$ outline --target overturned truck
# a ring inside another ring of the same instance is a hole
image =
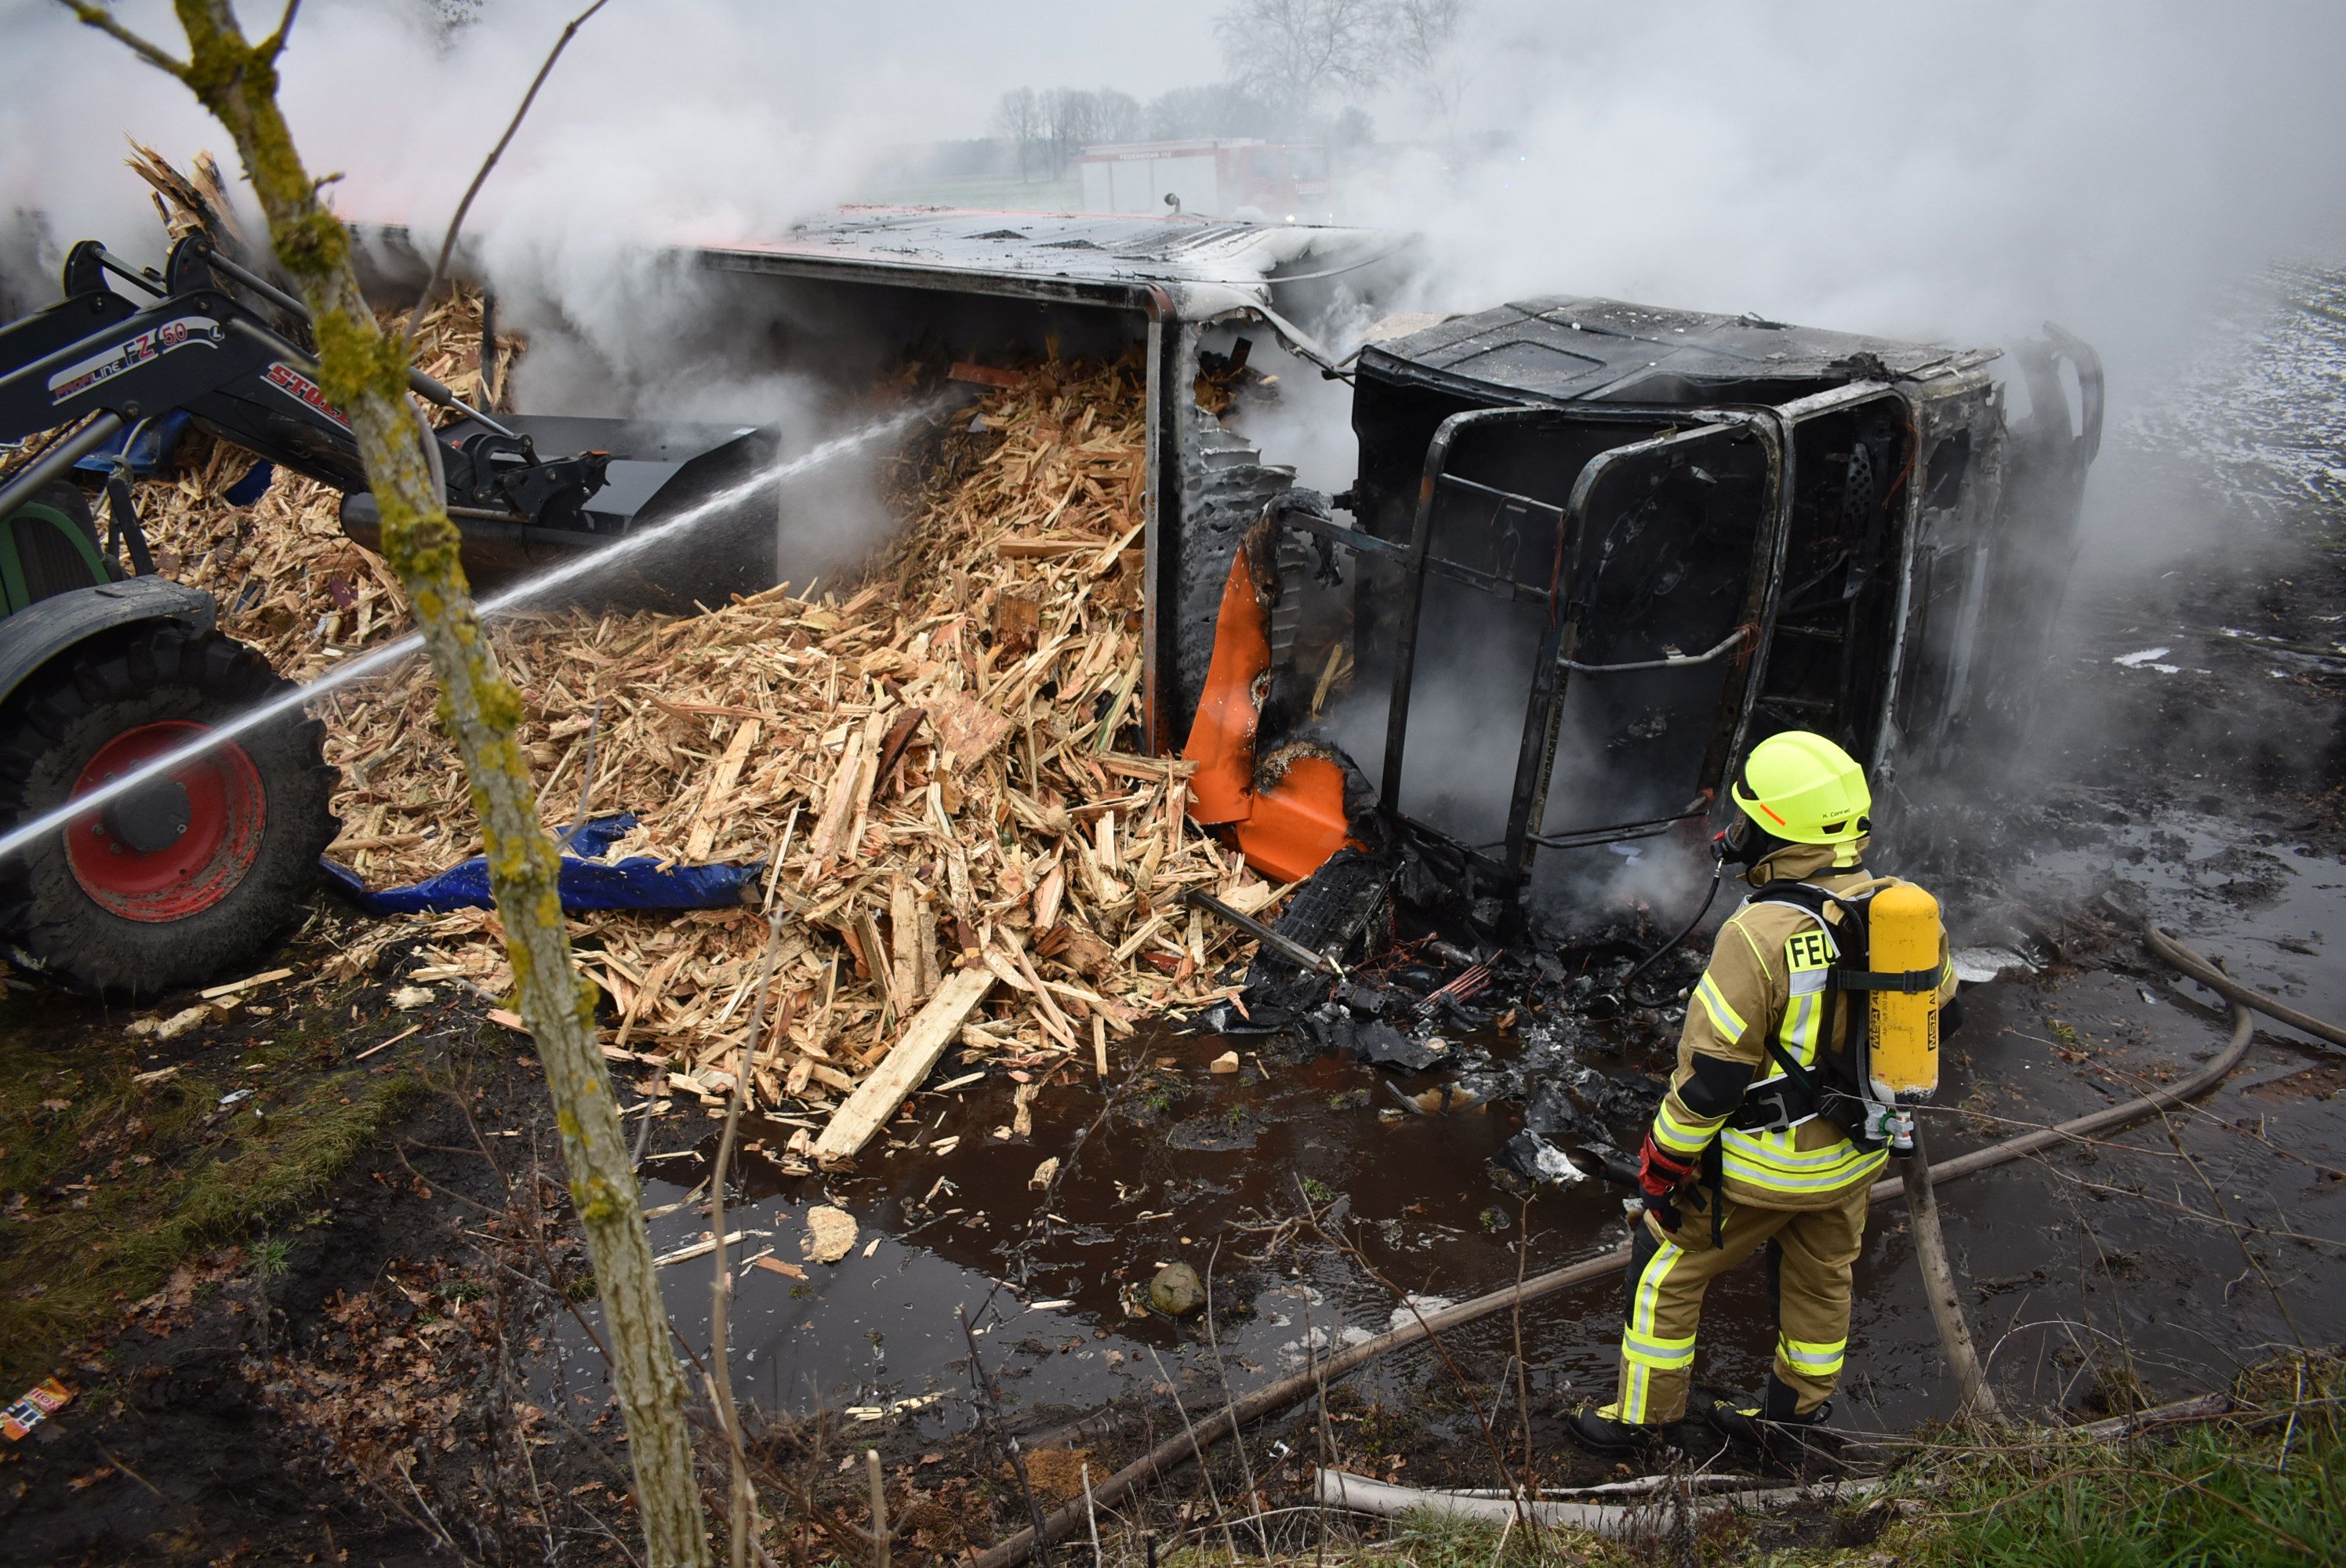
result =
[[[1343,359],[1320,341],[1374,314],[1411,275],[1411,248],[1371,230],[1178,219],[852,208],[773,239],[678,253],[726,302],[718,311],[770,362],[876,368],[919,342],[955,357],[1137,351],[1148,368],[1144,742],[1193,759],[1192,812],[1280,881],[1341,869],[1281,922],[1314,949],[1360,944],[1363,909],[1390,909],[1392,891],[1471,942],[1513,942],[1530,916],[1597,906],[1637,840],[1701,835],[1733,759],[1768,732],[1806,727],[1841,740],[1894,801],[1901,772],[1931,772],[1963,745],[1998,745],[2025,713],[2072,559],[2085,476],[2100,442],[2103,376],[2089,347],[2050,325],[1996,374],[2003,351],[1919,344],[1596,299],[1538,299],[1453,318],[1392,318]],[[1298,378],[1349,381],[1357,473],[1332,495],[1298,487],[1288,468],[1216,400],[1250,351]]]
[[[1409,245],[1363,229],[1198,220],[859,208],[760,241],[679,250],[662,287],[703,296],[662,319],[707,339],[661,345],[701,383],[778,367],[834,382],[837,405],[1038,355],[1139,357],[1147,392],[1141,745],[1191,759],[1190,811],[1278,880],[1313,879],[1280,921],[1288,957],[1357,952],[1402,909],[1464,950],[1515,942],[1534,917],[1605,909],[1637,840],[1700,835],[1732,760],[1765,733],[1797,725],[1837,737],[1893,789],[1900,769],[2005,731],[2025,703],[2055,614],[2101,419],[2101,373],[2088,348],[2052,328],[1998,381],[1994,351],[1948,350],[1599,300],[1546,299],[1384,330],[1341,359],[1325,340],[1351,338],[1411,276]],[[591,373],[534,417],[466,407],[424,376],[417,388],[463,416],[436,443],[468,565],[484,580],[526,576],[632,540],[621,570],[592,574],[594,594],[680,610],[810,575],[798,553],[821,528],[821,498],[777,483],[783,433],[757,420],[682,423],[660,407],[570,407],[601,390]],[[154,272],[83,245],[66,263],[63,302],[7,329],[15,437],[92,416],[9,489],[9,506],[133,423],[184,412],[227,440],[344,490],[343,529],[369,546],[380,530],[342,416],[317,392],[300,303],[192,235]],[[1321,379],[1351,382],[1352,475],[1330,494],[1299,486],[1277,447],[1341,422]],[[89,524],[10,517],[20,555],[56,535],[80,551],[64,583],[110,591]],[[413,296],[423,260],[395,229],[367,231],[378,297]],[[53,656],[30,587],[5,594],[21,678]],[[483,334],[482,387],[500,384],[493,331]],[[141,555],[127,486],[114,521]],[[1269,397],[1287,399],[1287,418],[1250,421]]]

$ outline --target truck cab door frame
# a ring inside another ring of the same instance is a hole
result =
[[[1573,659],[1580,634],[1580,552],[1590,505],[1602,481],[1623,467],[1701,442],[1749,438],[1760,445],[1769,490],[1755,523],[1745,602],[1757,635],[1743,633],[1698,655],[1633,663],[1646,667],[1708,664],[1748,642],[1760,654],[1779,585],[1790,497],[1789,448],[1771,410],[1599,404],[1496,406],[1464,411],[1443,419],[1430,443],[1408,542],[1390,540],[1300,509],[1280,511],[1279,523],[1396,566],[1402,572],[1378,807],[1390,820],[1452,844],[1479,878],[1513,889],[1526,881],[1535,848],[1596,844],[1657,834],[1707,809],[1707,795],[1677,816],[1613,825],[1549,841],[1535,831],[1545,804],[1569,675],[1605,675],[1631,666],[1591,666]],[[1502,842],[1482,848],[1462,844],[1402,812],[1402,787],[1426,577],[1435,574],[1503,598],[1536,605],[1544,612]],[[1599,452],[1583,466],[1564,504],[1493,485],[1452,470],[1462,435],[1495,427],[1584,431],[1606,424],[1651,432]],[[1444,557],[1435,545],[1437,512],[1447,498],[1470,496],[1554,524],[1553,544],[1530,580]],[[1703,770],[1713,775],[1733,753],[1749,722],[1757,682],[1749,677],[1718,718]]]

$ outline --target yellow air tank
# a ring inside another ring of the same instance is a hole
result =
[[[1900,881],[1878,892],[1868,903],[1869,967],[1878,973],[1930,972],[1934,983],[1929,989],[1914,991],[1876,990],[1871,993],[1870,1074],[1880,1088],[1902,1097],[1926,1097],[1935,1092],[1939,1079],[1939,1007],[1936,980],[1940,971],[1943,931],[1937,901],[1923,889]]]

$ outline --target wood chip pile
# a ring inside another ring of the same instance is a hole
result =
[[[757,1049],[751,1081],[760,1105],[803,1114],[795,1151],[902,1035],[906,1019],[956,970],[983,966],[998,980],[958,1034],[964,1051],[1042,1076],[1063,1064],[1091,1073],[1144,1014],[1214,996],[1212,972],[1240,950],[1226,930],[1174,901],[1193,887],[1256,911],[1278,893],[1186,820],[1185,763],[1133,754],[1141,695],[1142,375],[1138,359],[1032,365],[895,461],[905,529],[879,547],[861,580],[801,596],[785,586],[700,616],[569,612],[504,620],[493,638],[528,708],[525,734],[549,827],[568,827],[585,795],[592,814],[632,810],[642,822],[611,854],[766,862],[766,906],[787,909],[775,970],[788,1026]],[[142,498],[162,569],[217,594],[226,632],[258,645],[282,672],[306,678],[407,628],[403,596],[385,565],[340,535],[335,493],[287,474],[248,513],[217,499],[250,463],[226,449]],[[573,923],[580,961],[611,1002],[605,1049],[648,1091],[698,1099],[722,1093],[748,1035],[767,921],[744,910],[594,916]],[[460,762],[434,723],[432,688],[422,661],[323,700],[342,831],[332,853],[377,886],[415,881],[479,850]],[[493,912],[384,921],[345,955],[356,964],[398,936],[428,934],[436,962],[417,977],[464,981],[502,997],[511,983]],[[424,369],[472,392],[477,304],[444,304],[425,327]]]

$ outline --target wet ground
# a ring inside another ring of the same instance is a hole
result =
[[[950,1059],[853,1176],[776,1180],[752,1164],[727,1220],[738,1231],[735,1385],[773,1412],[816,1411],[912,1464],[986,1477],[964,1319],[1012,1427],[1037,1439],[1106,1404],[1138,1414],[1096,1457],[1114,1463],[1178,1420],[1150,1396],[1169,1381],[1192,1412],[1295,1368],[1305,1351],[1389,1328],[1403,1292],[1457,1299],[1615,1247],[1624,1235],[1617,1194],[1589,1183],[1510,1197],[1489,1161],[1521,1123],[1518,1102],[1456,1103],[1454,1070],[1403,1074],[1265,1041],[1157,1033],[1118,1043],[1107,1080],[1071,1066],[1041,1085],[1020,1133],[1012,1076]],[[1940,890],[1976,983],[1927,1132],[1939,1156],[2083,1112],[2191,1071],[2225,1036],[2221,1010],[2147,957],[2133,932],[2146,913],[2246,980],[2320,1017],[2346,1018],[2346,553],[2321,465],[2292,459],[2290,486],[2249,504],[2205,503],[2223,528],[2148,565],[2120,534],[2085,562],[2041,727],[2024,751],[1911,809],[1873,857]],[[0,1518],[38,1560],[111,1562],[181,1551],[291,1562],[358,1534],[371,1561],[421,1557],[425,1537],[362,1496],[268,1372],[270,1356],[307,1359],[360,1384],[385,1374],[361,1349],[465,1318],[492,1268],[476,1204],[503,1202],[451,1101],[430,1095],[282,1227],[285,1251],[259,1230],[157,1324],[75,1349],[88,1398],[0,1460]],[[2095,1412],[2213,1387],[2272,1347],[2346,1341],[2346,1054],[2262,1025],[2242,1067],[2208,1100],[2095,1145],[2009,1166],[1947,1188],[1942,1214],[1996,1383],[2021,1410]],[[1464,1388],[1504,1425],[1515,1420],[1515,1325],[1503,1316],[1450,1336],[1451,1363],[1410,1350],[1353,1380],[1347,1457],[1405,1458],[1404,1480],[1492,1481]],[[1878,1209],[1861,1264],[1843,1422],[1902,1431],[1952,1406],[1899,1211]],[[520,1169],[545,1142],[540,1089],[511,1038],[452,997],[424,1030],[365,1067],[471,1076],[474,1120]],[[1535,1443],[1561,1453],[1558,1413],[1610,1391],[1619,1295],[1611,1284],[1551,1296],[1524,1312],[1522,1340]],[[1533,1042],[1637,1092],[1668,1064],[1677,1018],[1637,1012],[1597,1024],[1535,1016],[1465,1043],[1508,1065]],[[718,1124],[695,1106],[658,1122],[644,1174],[659,1250],[687,1248],[706,1228],[696,1191]],[[581,1328],[546,1309],[516,1317],[528,1396],[581,1431],[602,1411],[602,1382]],[[1702,1384],[1748,1390],[1764,1375],[1772,1331],[1756,1267],[1716,1287],[1703,1321]],[[13,991],[9,1050],[47,1052],[61,1070],[121,1031],[116,1012]],[[1133,1292],[1174,1261],[1208,1278],[1215,1310],[1178,1322],[1134,1312]],[[397,1033],[380,1000],[401,976],[378,973],[362,995],[316,993],[355,1054]],[[705,1349],[710,1262],[705,1255],[663,1271],[685,1340]],[[801,1257],[807,1210],[824,1202],[854,1217],[858,1239],[835,1265]],[[2159,481],[2154,453],[2115,444],[2095,480],[2121,499]],[[84,1193],[64,1174],[10,1214],[64,1207]],[[339,1318],[351,1301],[412,1298],[398,1322]],[[289,1003],[285,1030],[324,1023]]]
[[[1423,1112],[1402,1096],[1440,1103],[1444,1074],[1396,1074],[1340,1055],[1282,1061],[1256,1040],[1165,1035],[1137,1048],[1148,1063],[1137,1078],[1060,1084],[1041,1096],[1031,1137],[1007,1138],[1012,1085],[997,1080],[918,1100],[918,1128],[862,1176],[810,1179],[729,1210],[729,1224],[794,1261],[808,1205],[827,1201],[855,1215],[865,1237],[846,1260],[798,1279],[745,1268],[737,1287],[734,1341],[761,1398],[797,1409],[887,1408],[933,1437],[974,1422],[960,1313],[1015,1401],[1054,1415],[1106,1403],[1158,1381],[1157,1356],[1186,1381],[1241,1390],[1299,1367],[1306,1340],[1343,1343],[1392,1326],[1399,1302],[1370,1272],[1420,1296],[1464,1298],[1533,1273],[1609,1249],[1624,1237],[1617,1194],[1594,1182],[1541,1191],[1525,1211],[1493,1176],[1489,1158],[1521,1124],[1521,1106],[1501,1103]],[[2346,1123],[2331,1098],[2346,1082],[2346,1057],[2264,1029],[2234,1080],[2200,1106],[2084,1150],[1982,1175],[1948,1190],[1944,1220],[2002,1386],[2025,1404],[2098,1411],[2129,1378],[2155,1395],[2200,1390],[2273,1346],[2346,1339]],[[2346,864],[2300,842],[2243,850],[2209,819],[2170,820],[2170,827],[2105,826],[2091,846],[2049,850],[2025,870],[2043,923],[2006,933],[2009,978],[1974,986],[1929,1133],[1941,1157],[2092,1109],[2190,1071],[2225,1038],[2220,1003],[2162,973],[2098,897],[2113,890],[2242,977],[2320,1016],[2346,1017],[2346,976],[2319,956],[2346,923]],[[1847,1420],[1893,1431],[1949,1412],[1950,1399],[1898,1209],[1880,1209],[1861,1268]],[[1535,1410],[1609,1389],[1619,1298],[1609,1285],[1535,1303],[1523,1325]],[[1772,1331],[1758,1269],[1719,1286],[1706,1314],[1704,1379],[1731,1391],[1763,1378]],[[1175,1260],[1213,1275],[1219,1356],[1195,1326],[1127,1316],[1125,1298]],[[1621,1050],[1594,1064],[1627,1080],[1667,1062],[1671,1020],[1614,1024]],[[1401,1356],[1369,1380],[1371,1396],[1394,1399],[1447,1376],[1420,1350]],[[1509,1357],[1514,1326],[1503,1317],[1455,1337],[1453,1348],[1485,1364]],[[670,1270],[679,1320],[705,1316],[707,1262]],[[655,1223],[658,1247],[679,1247],[706,1230],[689,1206]],[[1290,1224],[1309,1207],[1360,1247],[1358,1260]],[[1046,1199],[1028,1184],[1038,1162],[1070,1158]],[[1241,1051],[1241,1072],[1218,1076],[1207,1064],[1228,1047]],[[650,1189],[672,1202],[688,1196],[682,1169]]]

